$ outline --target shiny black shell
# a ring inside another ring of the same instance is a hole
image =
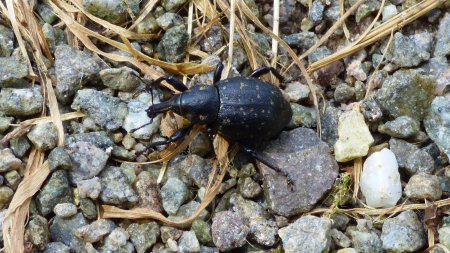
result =
[[[290,121],[292,116],[292,111],[289,103],[284,97],[280,89],[268,82],[259,79],[247,77],[235,77],[222,80],[215,84],[218,90],[220,103],[219,104],[219,110],[213,128],[219,134],[231,141],[237,141],[243,144],[253,144],[276,137],[287,125]]]

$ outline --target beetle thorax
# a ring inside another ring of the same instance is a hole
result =
[[[179,110],[181,111],[177,112],[189,120],[194,124],[204,124],[208,125],[216,121],[220,103],[218,92],[216,87],[209,85],[196,85],[191,89],[182,93],[181,96]]]

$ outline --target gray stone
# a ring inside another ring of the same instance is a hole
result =
[[[331,238],[330,234],[331,226],[331,220],[324,218],[320,218],[308,215],[298,219],[293,223],[286,227],[279,229],[278,233],[281,238],[285,252],[288,253],[299,253],[322,252],[328,252],[331,245]]]
[[[149,173],[145,171],[139,173],[137,177],[136,186],[135,184],[136,191],[139,196],[138,206],[143,208],[147,208],[152,210],[156,212],[162,213],[163,211],[161,196],[159,187],[156,179]]]
[[[51,52],[55,52],[56,46],[61,45],[65,45],[67,41],[67,39],[63,30],[62,29],[53,27],[50,23],[45,23],[42,27],[42,32]]]
[[[70,156],[68,152],[62,148],[58,147],[55,147],[50,153],[48,157],[49,166],[51,171],[56,171],[54,170],[61,169],[68,170],[72,168],[73,164]]]
[[[140,139],[150,139],[151,136],[158,132],[162,115],[162,114],[156,115],[153,119],[149,118],[146,111],[151,105],[159,103],[159,100],[156,96],[152,98],[150,94],[146,93],[142,93],[136,98],[131,100],[128,104],[128,113],[123,124],[123,128],[135,138]],[[132,130],[141,127],[141,128],[135,131]],[[151,121],[152,120],[152,124],[149,124]]]
[[[67,151],[73,163],[73,168],[69,171],[70,181],[75,184],[82,180],[90,179],[98,175],[104,168],[109,157],[103,150],[89,143],[81,141],[69,144],[67,148]]]
[[[160,41],[156,48],[156,51],[160,59],[170,62],[180,62],[185,58],[188,41],[188,35],[186,29],[184,25],[179,26],[175,26],[167,30]]]
[[[15,156],[22,158],[27,152],[31,147],[31,146],[26,137],[24,136],[20,136],[11,140],[10,141],[10,147],[13,152]]]
[[[206,33],[206,38],[202,38],[204,39],[199,42],[201,50],[210,53],[214,52],[221,48],[223,45],[223,34],[222,29],[220,26],[216,25],[210,28]],[[220,62],[220,57],[219,60]],[[208,83],[203,83],[206,84]]]
[[[366,98],[368,99],[363,99],[360,104],[361,111],[364,116],[365,119],[370,122],[374,122],[378,121],[382,118],[383,114],[383,113],[379,104],[375,99],[371,98]]]
[[[166,243],[169,238],[175,241],[177,241],[181,236],[183,232],[182,230],[177,229],[173,227],[165,226],[161,226],[160,229],[161,239],[163,243]],[[193,225],[195,222],[194,220]]]
[[[311,63],[315,62],[321,59],[326,57],[327,56],[331,55],[331,52],[327,47],[323,46],[318,48],[308,55],[308,62]]]
[[[292,216],[310,210],[324,195],[333,185],[338,173],[338,167],[335,159],[331,156],[329,147],[319,139],[313,130],[304,128],[298,128],[288,132],[282,132],[278,139],[271,141],[263,151],[264,155],[271,158],[275,166],[282,168],[289,176],[292,181],[293,190],[287,183],[286,178],[280,173],[276,173],[265,165],[261,165],[261,170],[265,182],[264,185],[265,196],[269,208],[277,214],[285,216]],[[314,175],[322,175],[319,177]]]
[[[420,130],[420,123],[416,120],[407,116],[400,116],[393,120],[385,123],[378,126],[378,132],[386,134],[392,136],[390,137],[401,138],[406,138],[411,137],[417,134]]]
[[[355,89],[345,83],[341,83],[337,85],[337,86],[334,93],[334,98],[337,102],[344,103],[354,98],[355,93]]]
[[[292,34],[289,35],[284,38],[285,41],[288,45],[293,46],[300,48],[309,48],[313,46],[318,40],[317,36],[312,32],[305,31],[305,32],[296,33]]]
[[[178,212],[174,215],[169,215],[169,219],[173,221],[180,221],[186,219],[190,217],[196,212],[200,205],[200,203],[194,200],[191,201],[179,207]],[[207,210],[203,209],[200,213],[197,218],[202,220],[206,220],[209,216],[209,212]]]
[[[418,120],[422,120],[430,107],[432,100],[434,97],[434,92],[436,84],[436,81],[434,77],[420,74],[417,70],[398,70],[393,75],[387,77],[382,86],[376,93],[376,97],[382,108],[390,117],[408,116]]]
[[[86,242],[94,243],[99,241],[103,239],[104,236],[110,233],[114,230],[116,226],[113,221],[104,219],[98,219],[90,224],[80,227],[75,230],[75,235],[82,240]]]
[[[210,224],[205,221],[198,219],[197,219],[193,221],[191,226],[191,230],[195,233],[196,237],[200,243],[205,244],[210,244],[214,241],[212,239],[211,228]]]
[[[67,218],[72,216],[76,214],[77,212],[77,208],[75,204],[71,203],[58,203],[53,209],[54,214],[62,218]]]
[[[92,200],[88,198],[80,198],[79,207],[83,215],[88,219],[93,220],[97,218],[98,218],[97,210],[97,206],[95,202]]]
[[[309,12],[309,16],[312,22],[313,21],[315,23],[320,23],[322,20],[325,7],[322,1],[320,0],[316,0],[312,2],[312,4],[311,8]]]
[[[71,106],[72,109],[86,113],[88,117],[92,118],[96,124],[109,130],[115,130],[122,126],[123,123],[128,112],[127,105],[118,98],[112,96],[106,93],[92,89],[84,89],[78,91],[76,96]]]
[[[22,163],[22,161],[14,156],[14,155],[11,150],[12,149],[7,148],[0,150],[0,172],[2,173],[7,172],[13,170],[19,169]]]
[[[40,3],[36,5],[36,10],[43,21],[50,24],[54,22],[58,17],[57,16],[54,12],[52,8],[48,5],[44,3]]]
[[[189,155],[180,163],[181,171],[186,177],[190,179],[190,181],[194,183],[198,188],[207,186],[209,175],[212,169],[212,166],[210,161],[199,156],[191,154]]]
[[[226,251],[235,249],[241,247],[246,243],[245,239],[249,231],[248,225],[243,217],[237,213],[229,211],[225,211],[221,212],[217,212],[212,220],[212,227],[211,225],[213,241],[216,247],[221,251]]]
[[[104,203],[109,204],[120,205],[127,206],[136,204],[138,200],[138,197],[133,188],[131,184],[126,176],[119,167],[110,166],[103,170],[99,177],[100,177],[102,186],[102,190],[100,194],[100,198]]]
[[[147,34],[157,32],[160,27],[159,26],[157,21],[153,15],[151,14],[147,14],[147,15],[141,22],[137,24],[136,28],[136,32],[142,34]],[[147,54],[152,54],[153,48],[151,45],[152,44],[146,44],[152,47],[150,48],[149,46],[148,48],[151,53],[148,52],[147,53],[144,45],[140,45],[142,46],[142,51]]]
[[[342,232],[336,229],[337,228],[332,228],[330,232],[330,234],[332,238],[335,245],[339,247],[344,248],[350,247],[351,243],[352,243],[350,239]]]
[[[418,66],[421,62],[426,61],[430,59],[430,54],[433,38],[431,33],[427,32],[418,33],[408,37],[397,31],[394,36],[392,58],[392,62],[400,67],[411,67]]]
[[[405,171],[410,175],[413,175],[420,172],[431,174],[434,170],[434,161],[432,157],[425,151],[418,148],[418,147],[403,140],[393,138],[389,141],[390,149],[396,156],[399,167]]]
[[[306,85],[299,82],[292,82],[287,84],[285,89],[284,91],[290,102],[298,102],[309,97],[310,93],[309,87]]]
[[[18,186],[22,179],[20,175],[17,171],[18,170],[14,170],[7,172],[4,176],[5,179],[8,186],[9,186],[15,190]]]
[[[127,241],[130,237],[128,233],[123,228],[119,227],[115,229],[105,238],[103,245],[99,248],[100,252],[104,253],[111,252],[130,253],[134,253],[135,251],[134,247],[132,243]]]
[[[382,21],[386,21],[388,20],[392,17],[398,14],[398,11],[396,6],[392,4],[387,4],[389,5],[384,6],[382,14]]]
[[[450,96],[439,96],[433,99],[430,109],[424,121],[425,128],[430,138],[442,149],[450,160],[450,138],[447,137],[450,136]]]
[[[78,214],[69,218],[63,218],[56,216],[52,223],[50,227],[50,233],[52,242],[61,242],[68,246],[73,252],[82,252],[83,247],[84,249],[85,242],[75,236],[75,231],[79,228],[83,226],[87,225],[87,221],[81,213]]]
[[[178,243],[179,243],[178,248],[180,253],[189,253],[200,252],[200,245],[198,240],[194,231],[184,231]]]
[[[32,127],[30,131],[27,135],[28,138],[38,150],[43,151],[47,151],[52,149],[57,146],[58,137],[58,133],[56,128],[53,123],[49,122],[47,123],[40,123]]]
[[[246,177],[238,180],[238,188],[243,197],[248,198],[254,198],[258,196],[262,193],[262,189],[261,186],[250,177]]]
[[[50,233],[48,227],[48,223],[47,219],[41,216],[37,215],[36,214],[29,222],[26,228],[26,232],[25,233],[26,237],[36,248],[40,250],[44,250],[46,246],[50,241]]]
[[[383,225],[382,230],[381,238],[383,245],[383,249],[389,252],[415,252],[422,248],[426,243],[426,237],[424,229],[422,224],[413,210],[409,210],[401,213],[397,216],[393,218],[386,219]]]
[[[127,229],[128,234],[129,232],[131,242],[132,242],[137,252],[138,253],[142,253],[149,252],[148,250],[155,244],[158,239],[160,235],[160,230],[159,226],[156,222],[152,221],[150,222],[139,223],[141,224],[135,223],[131,224]]]
[[[209,247],[201,245],[200,248],[200,253],[219,253],[219,250],[217,248],[213,247]]]
[[[139,5],[140,1],[136,0],[127,0],[127,2],[120,0],[83,0],[83,5],[86,10],[87,11],[95,16],[105,20],[114,24],[120,24],[126,21],[129,17],[129,12],[130,10],[134,16],[139,12]]]
[[[99,73],[102,69],[106,68],[106,64],[100,58],[85,51],[81,51],[66,45],[60,45],[56,47],[55,54],[55,71],[57,79],[57,83],[55,91],[57,97],[59,101],[66,103],[70,102],[71,99],[84,84],[94,84],[100,82]]]
[[[316,112],[314,108],[306,107],[295,103],[291,103],[290,105],[293,113],[291,120],[288,125],[287,127],[290,128],[296,128],[302,126],[306,127],[311,128],[316,126]]]
[[[78,194],[80,198],[84,198],[88,197],[92,199],[97,199],[100,193],[101,189],[101,182],[100,178],[96,177],[92,177],[94,178],[83,180],[81,180],[77,181],[77,184]]]
[[[9,204],[12,199],[14,192],[10,187],[6,186],[0,186],[0,208],[3,208]]]
[[[325,113],[322,113],[322,110],[320,110],[321,115],[320,116],[321,120],[322,138],[329,146],[332,149],[334,149],[334,145],[336,142],[338,138],[338,124],[339,118],[342,113],[342,111],[334,107],[330,104],[327,104],[325,109]]]
[[[435,46],[434,55],[436,57],[442,56],[446,56],[450,54],[450,35],[448,32],[448,27],[450,27],[450,13],[446,12],[442,19],[441,19],[438,30],[436,34],[436,42]]]
[[[6,57],[0,57],[0,87],[3,88],[10,87],[14,87],[18,83],[23,82],[22,78],[26,77],[28,74],[28,66],[24,60],[18,59],[14,56]],[[2,46],[0,44],[0,51],[2,50]],[[1,32],[1,26],[0,31]],[[1,38],[1,33],[0,35]]]
[[[70,253],[70,248],[63,243],[59,242],[51,242],[47,244],[43,253]]]
[[[370,1],[366,1],[358,7],[358,8],[355,15],[356,21],[358,23],[362,20],[370,15],[376,11],[380,8],[380,2],[376,0],[368,0]],[[351,4],[355,4],[353,3],[357,1],[351,0],[353,1],[350,1]]]
[[[187,0],[163,0],[161,3],[165,10],[169,12],[175,12],[187,2]]]
[[[191,154],[194,154],[200,156],[204,156],[210,153],[213,149],[212,143],[207,134],[200,132],[192,141],[189,145],[189,149]]]
[[[14,34],[12,30],[2,25],[0,25],[0,57],[7,57],[11,55],[14,49]]]
[[[13,88],[2,88],[0,92],[0,111],[6,115],[15,116],[28,116],[36,114],[42,112],[43,102],[43,98],[41,92],[40,86],[37,85],[32,88],[15,89]]]
[[[450,246],[450,227],[448,224],[444,224],[441,228],[438,229],[439,238],[439,242],[445,246],[445,247],[449,248]]]
[[[382,246],[382,242],[380,238],[375,231],[351,231],[350,233],[352,240],[353,246],[356,250],[357,252],[378,253],[382,253],[383,251]]]
[[[0,117],[0,133],[2,133],[7,130],[9,129],[10,125],[14,119],[13,117]]]
[[[43,216],[50,214],[55,206],[59,203],[73,203],[73,196],[72,191],[70,187],[69,182],[66,171],[62,170],[56,170],[51,176],[47,183],[42,187],[41,191],[37,194],[36,199],[36,204],[39,211]]]
[[[164,30],[167,30],[175,26],[183,25],[184,23],[183,17],[182,17],[176,13],[171,12],[167,12],[165,13],[156,19],[157,24]]]
[[[406,196],[413,199],[420,200],[426,199],[432,201],[439,200],[442,195],[442,191],[439,179],[436,175],[432,175],[421,173],[413,175],[409,180],[408,183],[405,187],[404,191],[405,191]]]
[[[99,72],[100,77],[104,85],[112,89],[122,91],[130,92],[135,91],[135,89],[142,83],[139,77],[139,73],[132,69],[125,66],[120,68],[112,68],[104,69]]]
[[[187,186],[178,178],[169,178],[161,189],[161,194],[163,207],[166,212],[171,215],[175,215],[182,204],[187,200],[189,195]]]

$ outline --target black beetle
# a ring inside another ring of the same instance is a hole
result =
[[[149,117],[153,118],[158,114],[171,110],[186,118],[190,121],[190,125],[179,129],[166,140],[148,144],[148,148],[171,143],[185,137],[195,124],[206,125],[210,134],[217,133],[229,141],[239,143],[250,156],[278,172],[282,172],[265,157],[258,153],[256,149],[261,143],[277,136],[287,125],[291,120],[292,112],[289,102],[285,99],[280,89],[270,83],[256,78],[267,73],[272,72],[278,79],[282,80],[281,76],[273,67],[263,67],[256,70],[248,77],[236,77],[220,80],[223,65],[219,63],[214,74],[214,85],[196,85],[189,89],[179,80],[172,76],[158,78],[149,85],[159,84],[164,80],[181,92],[168,100],[151,106],[146,110]],[[283,173],[287,178],[290,183],[289,177]]]

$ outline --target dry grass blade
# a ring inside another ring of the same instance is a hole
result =
[[[51,122],[53,121],[52,117],[39,117],[41,118],[37,118],[24,121],[19,124],[19,127],[10,132],[6,135],[0,140],[0,143],[5,143],[12,139],[22,135],[27,132],[30,127],[36,124],[42,123]],[[82,117],[86,116],[83,113],[79,112],[70,112],[72,113],[68,113],[61,115],[61,120],[64,121]]]
[[[279,22],[280,0],[274,0],[273,7],[273,32],[277,37],[279,34]],[[278,42],[276,39],[272,38],[272,59],[271,66],[275,68],[276,63],[277,59],[278,49]]]
[[[345,23],[345,20],[342,25],[342,26],[344,33],[344,34],[348,41],[350,37],[350,33]],[[343,0],[339,0],[340,4],[339,2],[339,7],[341,18],[344,14],[345,6],[344,8],[345,1]]]
[[[442,250],[446,253],[450,253],[450,251],[445,245],[441,244],[435,244],[431,246],[424,251],[424,253],[430,252],[434,252],[433,250],[438,248]]]
[[[354,179],[353,198],[356,199],[359,191],[360,183],[360,179],[363,165],[362,158],[357,158],[354,160],[353,173]]]
[[[232,66],[233,56],[234,44],[235,24],[236,17],[235,13],[236,9],[236,2],[235,0],[231,0],[231,7],[229,19],[230,24],[229,31],[228,53],[227,65],[223,71],[222,78],[227,78],[229,75]]]
[[[311,73],[335,61],[339,60],[356,52],[378,41],[384,37],[390,34],[392,30],[398,30],[422,16],[426,14],[430,11],[438,7],[448,0],[423,0],[423,1],[407,9],[393,17],[379,26],[370,31],[359,43],[355,45],[351,45],[337,52],[318,61],[311,64],[308,69],[308,72]]]
[[[276,35],[272,33],[272,31],[264,26],[259,20],[243,2],[239,1],[239,5],[241,9],[248,18],[258,27],[273,38],[277,40],[280,44],[280,45],[284,47],[288,53],[300,69],[306,80],[312,95],[317,117],[316,121],[318,128],[318,132],[320,138],[321,136],[321,131],[320,114],[317,96],[317,92],[306,69],[304,65],[293,50],[287,44],[287,43]]]
[[[133,24],[128,28],[128,30],[132,30],[133,29],[141,22],[145,19],[145,18],[151,11],[154,7],[159,1],[160,0],[152,0],[148,1],[144,8],[141,10]]]

